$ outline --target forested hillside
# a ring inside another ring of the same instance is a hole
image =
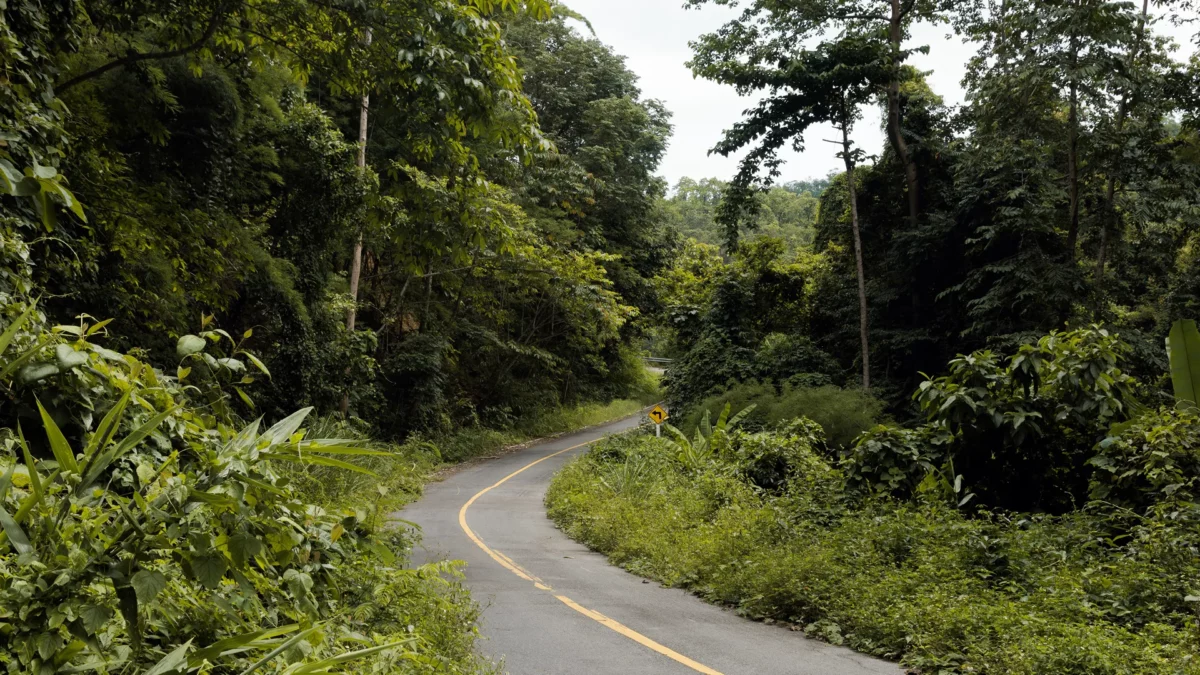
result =
[[[610,49],[564,24],[569,10],[551,3],[480,0],[204,0],[140,1],[20,0],[0,4],[0,387],[0,669],[10,673],[181,672],[471,672],[493,668],[473,654],[476,612],[452,563],[405,569],[414,534],[389,525],[389,514],[415,496],[431,469],[527,436],[634,411],[639,404],[606,402],[654,391],[639,361],[640,336],[659,309],[654,279],[677,245],[655,209],[665,187],[654,175],[670,134],[670,116],[659,103],[641,98],[635,77]]]

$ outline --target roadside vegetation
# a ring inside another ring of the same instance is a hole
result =
[[[0,672],[134,674],[489,673],[497,666],[475,655],[477,610],[453,561],[414,567],[409,558],[419,533],[392,517],[438,469],[532,438],[623,417],[656,398],[657,383],[640,364],[641,339],[658,307],[651,279],[665,264],[676,241],[653,211],[663,187],[653,175],[671,128],[659,103],[641,100],[635,77],[607,47],[567,27],[568,10],[552,3],[463,0],[86,2],[49,0],[0,3],[0,498]]]
[[[631,571],[736,608],[746,616],[797,625],[809,636],[899,661],[918,673],[1111,674],[1200,672],[1200,560],[1200,515],[1194,505],[1200,489],[1200,414],[1191,402],[1156,409],[1138,405],[1135,395],[1143,385],[1118,369],[1127,347],[1115,336],[1095,328],[1051,335],[1005,359],[982,352],[955,360],[946,377],[928,379],[916,393],[925,422],[875,425],[841,454],[826,441],[820,425],[803,416],[748,430],[756,410],[711,409],[689,435],[673,428],[661,440],[642,432],[610,438],[564,469],[546,495],[549,515],[568,533]],[[844,414],[856,418],[861,412],[849,405]]]

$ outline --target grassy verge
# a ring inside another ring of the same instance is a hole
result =
[[[969,518],[939,498],[899,501],[848,494],[840,473],[813,452],[814,438],[796,430],[788,433],[733,434],[712,456],[700,463],[679,456],[679,446],[639,434],[611,438],[568,466],[555,479],[546,498],[549,514],[567,533],[635,573],[691,590],[709,601],[733,606],[749,617],[798,623],[809,635],[902,662],[919,674],[968,673],[1117,675],[1200,673],[1200,626],[1184,598],[1197,578],[1196,545],[1200,543],[1195,520],[1168,513],[1125,521],[1120,532],[1112,514],[1085,509],[1063,517],[981,513]]]
[[[397,672],[442,673],[494,673],[495,665],[475,654],[478,608],[461,582],[461,570],[452,562],[403,569],[417,539],[410,528],[395,526],[388,516],[420,496],[425,481],[440,467],[496,451],[505,446],[605,422],[634,413],[646,404],[640,400],[629,399],[551,411],[507,430],[467,430],[436,440],[416,438],[393,448],[391,455],[346,458],[371,474],[318,465],[295,465],[289,476],[301,498],[332,513],[358,514],[364,526],[375,531],[384,544],[345,565],[342,576],[344,606],[353,610],[356,628],[383,635],[408,634],[419,636],[418,655]],[[363,438],[362,429],[327,418],[311,425],[310,432],[313,436]],[[377,660],[363,663],[384,673],[390,665]]]

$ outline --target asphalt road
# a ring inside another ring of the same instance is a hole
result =
[[[454,559],[466,561],[466,582],[476,600],[483,606],[481,651],[504,664],[505,671],[514,675],[573,674],[676,674],[901,675],[898,666],[807,638],[786,628],[749,621],[677,589],[663,588],[608,564],[604,557],[565,537],[544,514],[543,497],[552,475],[573,457],[587,450],[582,444],[637,425],[637,419],[628,419],[558,438],[461,469],[442,482],[429,485],[423,498],[399,515],[422,526],[424,548],[417,552],[416,561]]]

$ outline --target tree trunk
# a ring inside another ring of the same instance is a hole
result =
[[[1095,282],[1097,290],[1102,286],[1111,231],[1117,228],[1117,216],[1115,205],[1115,197],[1118,175],[1122,163],[1119,154],[1113,160],[1108,172],[1105,194],[1104,216],[1102,224],[1101,239],[1097,255]],[[1129,56],[1129,71],[1132,76],[1138,53],[1140,49],[1148,16],[1149,0],[1143,0],[1143,7],[1138,27],[1137,40]],[[1133,92],[1126,92],[1120,103],[1116,128],[1119,146],[1124,147],[1120,136],[1127,120]]]
[[[849,136],[849,116],[843,113],[842,128],[842,146],[848,187],[856,266],[859,301],[860,325],[860,337],[862,356],[862,377],[864,390],[870,391],[870,383],[868,323],[867,301],[862,246],[857,205],[857,191],[855,182],[854,163]]]
[[[363,231],[360,227],[352,255],[350,267],[349,288],[351,304],[347,311],[346,322],[347,334],[351,334],[355,331],[357,310],[357,301],[362,264],[363,238]],[[360,171],[365,171],[368,122],[369,100],[369,93],[363,93],[361,100],[359,127],[357,166]],[[341,406],[341,412],[344,416],[348,413],[349,403],[349,397],[348,392],[343,395]],[[371,28],[365,30],[364,44],[369,47],[372,39]]]
[[[902,37],[903,13],[900,0],[891,0],[891,13],[888,36],[892,55],[892,64],[893,71],[887,89],[887,132],[892,146],[904,168],[906,182],[908,207],[910,224],[915,228],[919,215],[919,182],[916,164],[911,158],[908,146],[903,136],[900,115],[900,56]]]
[[[1067,239],[1068,259],[1075,260],[1079,226],[1079,191],[1078,158],[1078,85],[1075,81],[1074,62],[1069,87],[1068,142],[1068,182],[1069,204],[1069,222]],[[1073,35],[1072,40],[1072,54],[1077,48],[1077,41]]]

